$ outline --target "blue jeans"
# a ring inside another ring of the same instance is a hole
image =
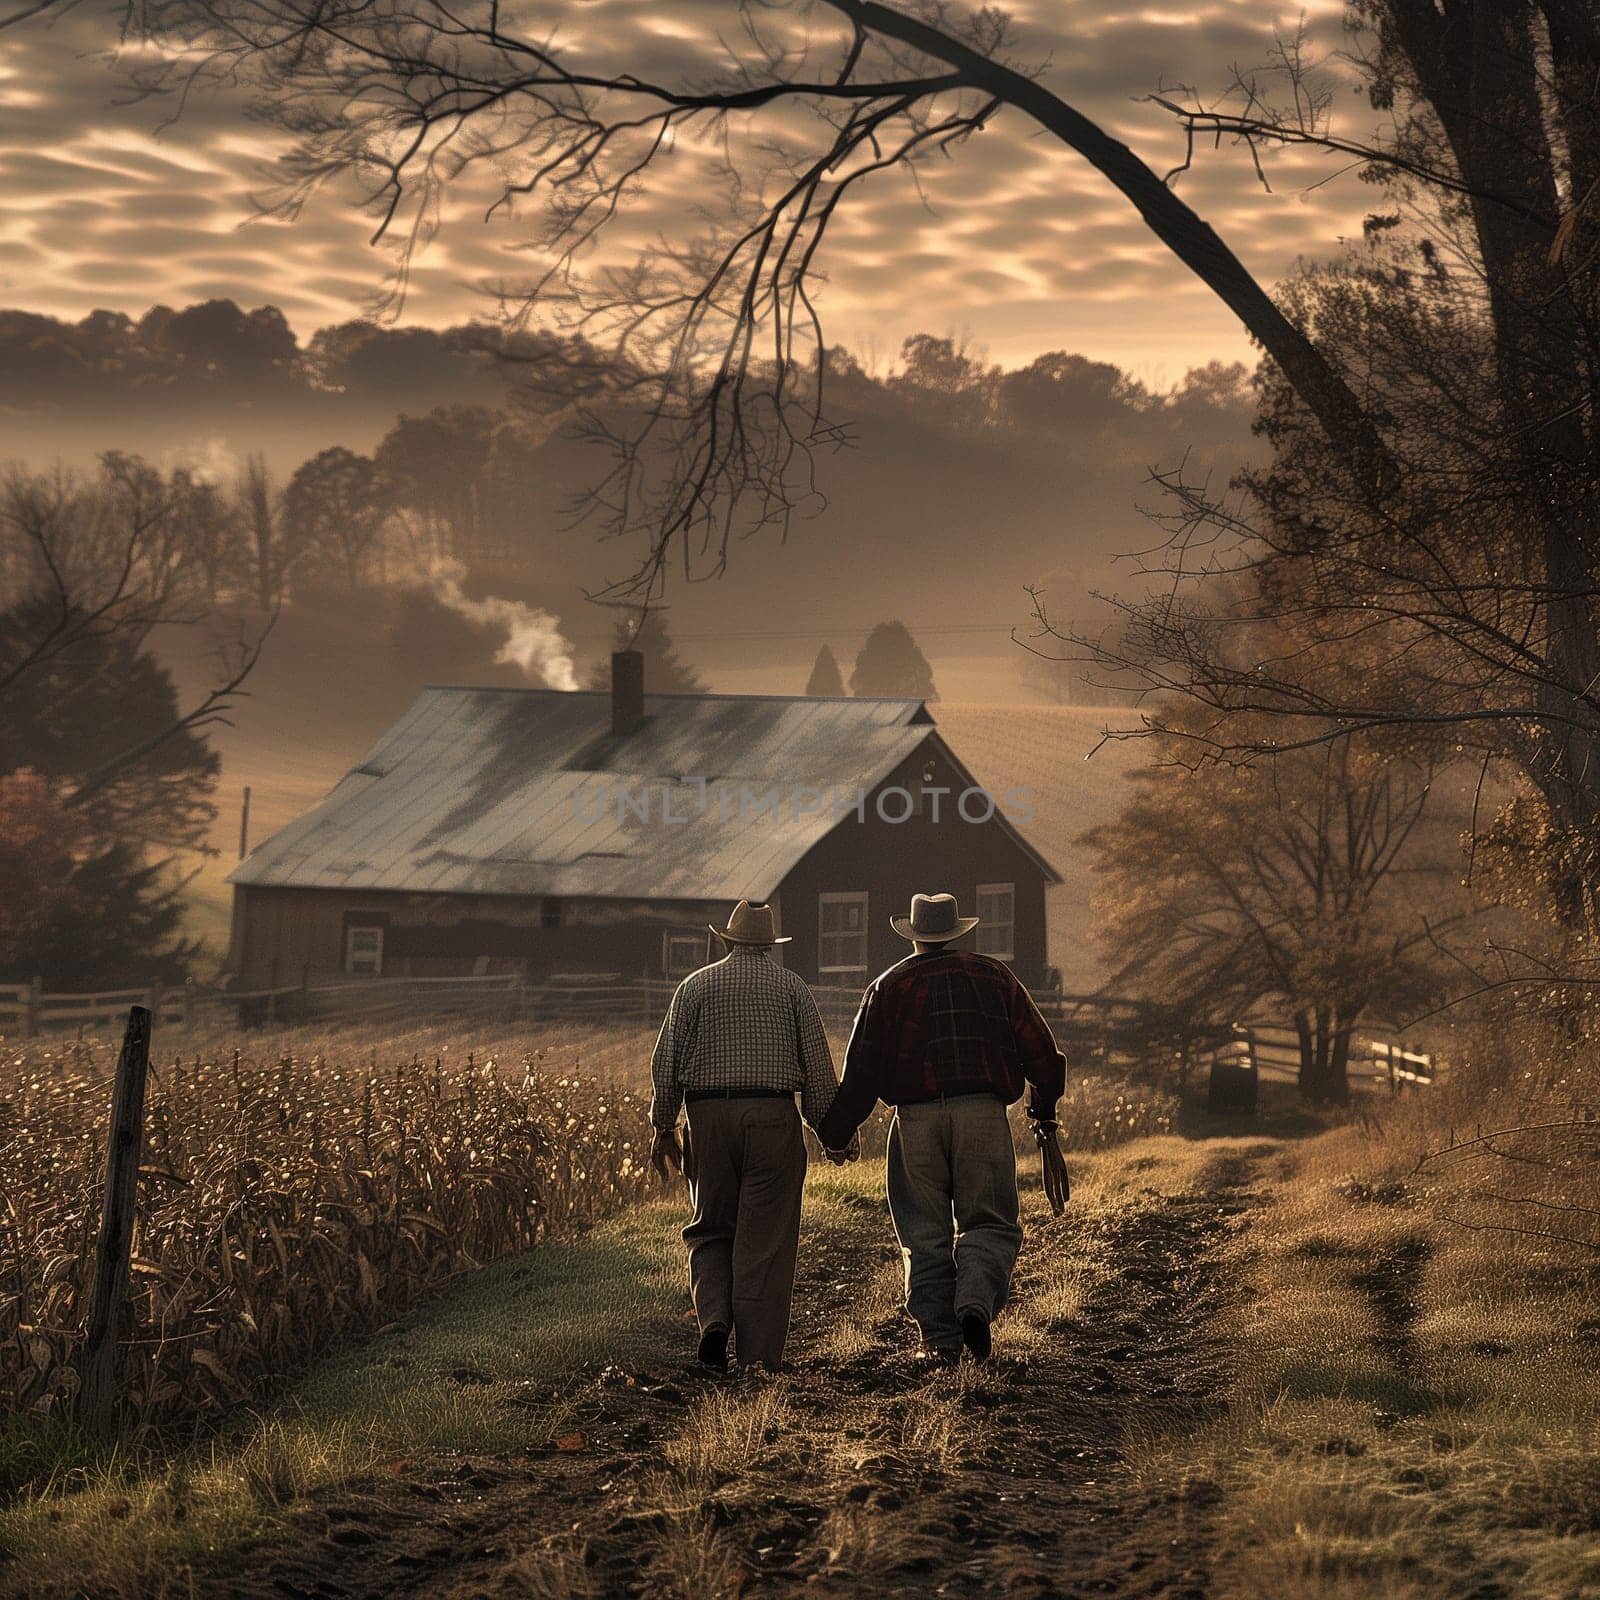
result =
[[[973,1310],[991,1320],[1006,1302],[1022,1235],[1019,1225],[1015,1151],[1004,1104],[989,1094],[955,1096],[897,1108],[888,1143],[888,1203],[905,1264],[906,1309],[919,1326],[924,1344],[946,1351],[961,1347],[961,1317]]]

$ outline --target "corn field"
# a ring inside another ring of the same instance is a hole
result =
[[[379,1038],[345,1032],[333,1046],[294,1033],[239,1049],[221,1039],[153,1055],[133,1248],[131,1318],[123,1333],[123,1438],[203,1424],[258,1396],[344,1339],[384,1325],[449,1279],[563,1230],[596,1220],[650,1192],[646,1031],[611,1028],[522,1037],[475,1055],[423,1031]],[[62,1418],[71,1411],[100,1219],[114,1043],[39,1040],[0,1046],[0,1398],[12,1412]],[[1129,1089],[1101,1077],[1070,1082],[1060,1110],[1064,1146],[1091,1150],[1171,1128],[1171,1097]],[[888,1119],[881,1109],[862,1130],[865,1155],[882,1154]]]
[[[342,1339],[383,1325],[442,1282],[563,1229],[597,1219],[642,1194],[649,1178],[647,1104],[638,1094],[552,1067],[539,1056],[390,1055],[355,1042],[326,1052],[216,1047],[153,1058],[133,1248],[131,1324],[125,1328],[123,1436],[135,1442],[161,1427],[198,1424],[256,1396]],[[0,1061],[0,1395],[13,1411],[56,1417],[70,1411],[99,1225],[114,1046],[39,1042],[8,1047]]]

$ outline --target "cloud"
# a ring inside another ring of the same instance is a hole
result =
[[[163,130],[164,107],[128,99],[113,58],[115,12],[103,4],[75,8],[53,26],[10,31],[0,83],[0,259],[5,300],[24,309],[77,317],[103,305],[137,314],[150,304],[221,296],[281,306],[304,336],[317,324],[363,314],[381,289],[392,259],[369,244],[371,222],[344,192],[319,195],[292,227],[251,221],[252,201],[282,143],[249,116],[239,93],[206,94]],[[898,171],[871,180],[842,215],[826,251],[821,306],[834,339],[869,328],[880,351],[914,331],[963,327],[997,359],[1023,360],[1045,347],[1177,370],[1215,355],[1246,356],[1246,337],[1085,162],[1044,138],[1017,113],[1004,113],[980,136],[922,169],[920,187]],[[1246,0],[1028,0],[1015,6],[1014,58],[1131,145],[1160,173],[1182,161],[1182,134],[1142,96],[1165,84],[1222,85],[1231,64],[1264,58],[1274,23],[1292,28],[1298,13]],[[1269,282],[1356,234],[1371,194],[1351,174],[1322,184],[1334,166],[1314,153],[1276,152],[1266,162],[1273,193],[1263,190],[1241,151],[1202,152],[1178,187],[1252,269]],[[481,286],[527,278],[528,209],[483,220],[490,189],[481,181],[451,201],[443,236],[414,262],[404,318],[440,326],[485,309]],[[715,62],[710,39],[726,25],[727,0],[597,0],[581,8],[524,0],[524,15],[546,17],[598,62],[622,53],[660,77],[698,78]],[[607,243],[611,260],[634,260],[662,233],[680,235],[707,182],[702,164],[686,149],[652,175]],[[1325,45],[1338,43],[1339,0],[1315,0],[1310,16]]]

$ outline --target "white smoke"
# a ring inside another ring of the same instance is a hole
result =
[[[438,559],[427,569],[427,586],[442,604],[470,621],[502,630],[506,636],[495,657],[497,662],[517,665],[528,677],[540,679],[547,687],[570,691],[578,688],[571,645],[562,636],[557,619],[547,612],[518,601],[492,596],[474,600],[465,594],[461,586],[466,569],[458,560]]]

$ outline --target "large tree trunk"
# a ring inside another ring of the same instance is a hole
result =
[[[1529,0],[1460,0],[1441,9],[1434,0],[1387,0],[1394,34],[1444,132],[1459,170],[1472,192],[1470,208],[1484,268],[1504,426],[1520,459],[1522,500],[1537,517],[1546,596],[1534,636],[1543,638],[1549,672],[1536,693],[1543,726],[1530,771],[1546,802],[1557,833],[1557,852],[1550,864],[1551,888],[1561,915],[1570,926],[1594,926],[1594,866],[1600,851],[1600,647],[1591,597],[1600,538],[1600,506],[1588,490],[1597,466],[1589,431],[1597,399],[1595,370],[1587,356],[1595,333],[1582,301],[1591,265],[1574,267],[1595,244],[1595,224],[1581,215],[1565,252],[1552,250],[1563,202],[1540,83],[1534,8]],[[1558,91],[1556,108],[1573,183],[1592,182],[1600,152],[1593,86],[1600,64],[1600,33],[1584,0],[1545,0]],[[1581,210],[1600,205],[1587,186],[1567,199]],[[1552,219],[1548,230],[1528,222],[1529,212]]]
[[[1353,1025],[1349,1022],[1341,1020],[1335,1026],[1332,1037],[1332,1053],[1327,1065],[1325,1083],[1328,1100],[1340,1105],[1348,1105],[1350,1097],[1348,1067]]]
[[[1295,1022],[1300,1054],[1298,1085],[1303,1097],[1314,1104],[1347,1104],[1349,1099],[1348,1062],[1353,1024],[1331,1008],[1313,1007],[1296,1014]]]
[[[1315,1042],[1311,1018],[1308,1012],[1296,1013],[1295,1022],[1300,1059],[1298,1077],[1298,1086],[1303,1097],[1310,1099],[1312,1086],[1315,1076]]]

